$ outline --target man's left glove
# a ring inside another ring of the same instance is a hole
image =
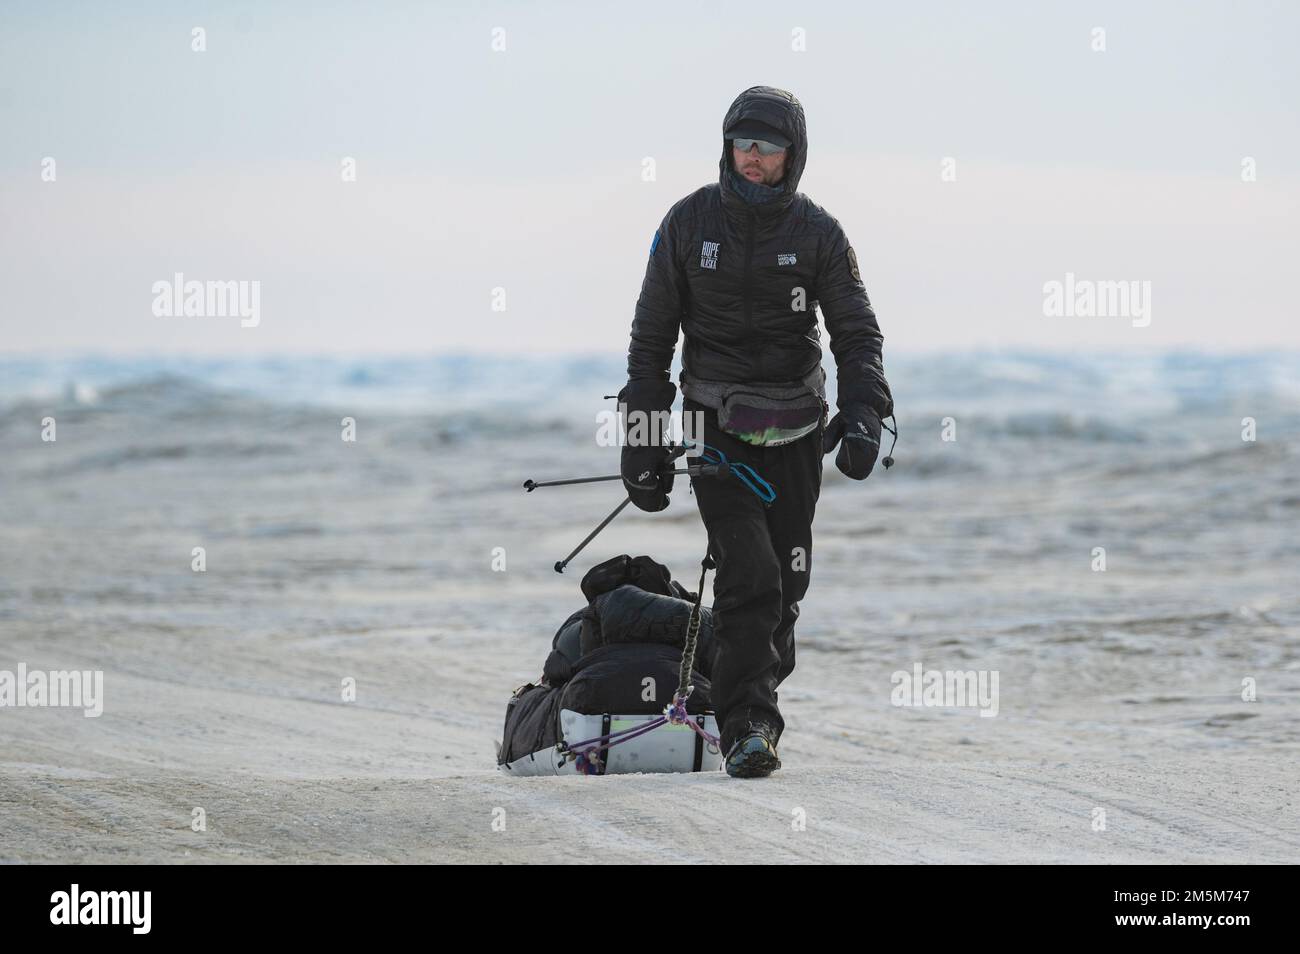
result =
[[[834,416],[828,424],[823,440],[823,453],[828,454],[840,443],[840,449],[835,462],[838,469],[846,476],[855,480],[864,480],[873,469],[880,451],[881,419],[873,409],[863,404],[849,404]]]
[[[677,389],[671,382],[636,380],[628,383],[618,396],[620,409],[626,416],[624,420],[625,434],[629,428],[638,439],[636,445],[627,440],[622,448],[620,469],[624,484],[634,505],[643,511],[656,512],[667,508],[674,481],[674,459],[667,445],[668,434],[662,426],[663,412],[670,411]],[[632,417],[638,415],[639,421]]]

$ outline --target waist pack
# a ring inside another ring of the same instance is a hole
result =
[[[825,371],[819,364],[803,381],[776,383],[736,383],[703,381],[681,373],[682,396],[717,410],[718,428],[746,443],[764,446],[778,446],[793,442],[825,425],[830,409],[824,397]]]

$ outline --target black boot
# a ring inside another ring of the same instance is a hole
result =
[[[771,727],[763,723],[750,723],[746,732],[739,737],[728,753],[725,764],[728,775],[741,778],[766,777],[782,766],[777,753],[775,741],[776,736]]]

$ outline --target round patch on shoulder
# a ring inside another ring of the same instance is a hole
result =
[[[847,250],[846,255],[850,273],[854,280],[858,282],[862,281],[855,252],[850,245]]]

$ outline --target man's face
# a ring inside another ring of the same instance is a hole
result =
[[[784,149],[774,154],[766,156],[761,155],[756,144],[752,146],[748,153],[743,152],[733,144],[733,163],[738,174],[750,181],[769,186],[776,186],[784,176],[785,164],[788,150]]]

